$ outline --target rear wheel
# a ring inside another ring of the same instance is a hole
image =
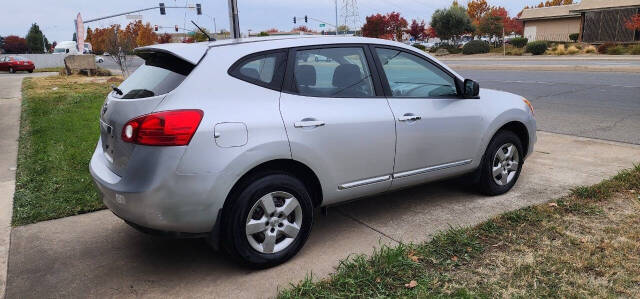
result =
[[[514,186],[519,177],[523,162],[523,152],[520,140],[516,134],[510,131],[499,131],[491,140],[484,155],[480,170],[480,176],[477,184],[481,192],[487,195],[499,195],[507,192]]]
[[[34,70],[32,69],[27,71],[30,73],[33,73]]]
[[[9,70],[10,73],[15,73],[16,72],[14,68],[10,67]]]
[[[222,220],[224,239],[223,244],[228,252],[247,265],[258,268],[265,268],[281,264],[295,255],[304,244],[310,232],[313,220],[313,208],[310,196],[302,182],[294,177],[283,173],[264,175],[250,183],[241,191],[237,197],[229,199],[234,201],[230,207],[226,210]]]

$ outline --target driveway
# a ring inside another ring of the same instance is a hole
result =
[[[640,161],[640,146],[551,133],[539,132],[539,140],[532,156],[526,161],[521,178],[513,190],[507,194],[495,197],[480,196],[451,181],[427,185],[357,201],[329,209],[327,216],[318,215],[310,239],[300,253],[289,262],[271,269],[256,271],[243,268],[230,261],[228,256],[213,251],[201,240],[171,240],[154,238],[137,232],[107,211],[98,212],[14,228],[12,232],[7,291],[7,298],[38,297],[214,297],[224,298],[267,297],[276,295],[278,290],[298,281],[312,273],[315,278],[325,277],[334,270],[340,260],[354,253],[371,253],[374,247],[401,242],[420,242],[428,240],[435,233],[451,227],[472,225],[503,212],[546,201],[565,195],[572,186],[593,184]]]

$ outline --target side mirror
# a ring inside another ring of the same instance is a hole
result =
[[[477,98],[479,94],[479,90],[480,88],[478,83],[470,79],[465,79],[463,86],[463,97],[466,98]]]

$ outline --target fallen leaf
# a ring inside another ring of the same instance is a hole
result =
[[[408,283],[404,285],[406,286],[404,287],[411,289],[416,287],[417,285],[417,281],[413,280]]]
[[[377,277],[375,281],[377,282],[375,283],[380,283],[381,282],[381,278],[379,277]]]
[[[636,190],[632,189],[628,191],[631,193],[636,193]]]
[[[557,203],[553,202],[551,203],[549,203],[548,206],[551,207],[556,207],[559,205]]]
[[[586,238],[581,238],[578,240],[582,243],[586,243],[587,242]]]
[[[467,247],[466,250],[467,252],[471,252],[472,250],[472,248],[471,247]]]
[[[450,259],[454,262],[456,262],[458,259],[458,257],[456,256],[454,256]]]
[[[419,262],[419,258],[420,258],[419,256],[415,255],[415,253],[416,252],[412,251],[408,253],[408,258],[414,262]]]

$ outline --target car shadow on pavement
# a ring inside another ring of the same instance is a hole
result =
[[[7,298],[21,297],[134,296],[196,296],[214,293],[219,297],[241,296],[255,297],[257,291],[266,285],[271,288],[267,293],[273,296],[277,285],[281,288],[302,279],[311,272],[315,275],[325,275],[333,271],[339,260],[352,254],[367,253],[384,244],[392,245],[415,237],[425,239],[424,225],[431,221],[446,221],[446,217],[415,218],[424,210],[421,206],[447,206],[449,201],[476,195],[473,191],[454,180],[424,185],[352,202],[328,209],[328,216],[317,212],[311,237],[299,254],[285,264],[267,270],[253,270],[237,264],[230,256],[221,251],[215,251],[202,239],[175,239],[155,237],[138,232],[113,215],[109,210],[13,228],[8,278]]]

